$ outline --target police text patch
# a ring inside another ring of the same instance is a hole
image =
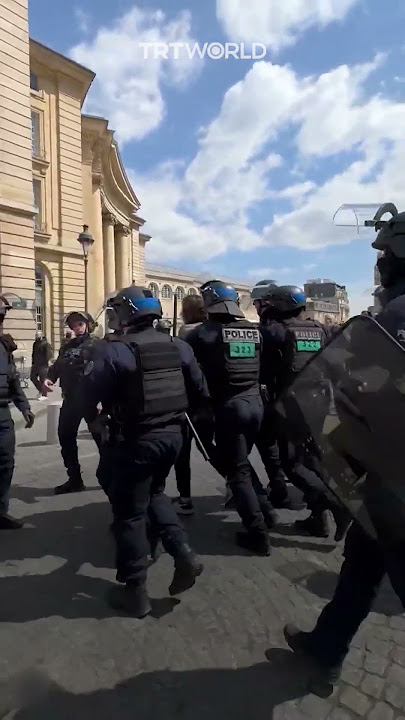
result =
[[[222,330],[222,337],[224,342],[229,343],[249,343],[260,344],[260,334],[258,330],[254,328],[246,328],[224,327]]]

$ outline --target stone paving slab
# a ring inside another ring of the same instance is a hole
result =
[[[23,531],[0,534],[0,718],[14,717],[19,720],[106,719],[167,720],[349,720],[402,720],[405,716],[405,619],[399,602],[388,585],[381,590],[373,613],[357,634],[346,664],[342,681],[329,698],[308,693],[308,670],[286,647],[282,632],[284,624],[290,621],[310,630],[320,610],[332,595],[342,559],[342,547],[326,541],[296,536],[291,525],[298,515],[287,511],[280,513],[281,524],[272,535],[274,549],[271,558],[252,557],[234,545],[233,532],[240,527],[236,513],[223,510],[223,482],[197,454],[192,461],[196,515],[185,520],[193,546],[203,557],[206,569],[195,588],[176,601],[168,596],[173,564],[166,554],[150,571],[149,588],[153,601],[153,615],[142,621],[115,615],[104,603],[105,592],[115,578],[113,545],[108,529],[111,511],[94,477],[97,460],[97,450],[85,431],[81,433],[80,450],[87,491],[75,496],[55,497],[51,489],[65,479],[58,448],[45,446],[46,418],[42,415],[32,431],[19,430],[12,512],[27,521]],[[171,477],[168,490],[175,496],[175,485]],[[263,470],[254,457],[259,474]]]

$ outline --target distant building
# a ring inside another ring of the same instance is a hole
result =
[[[328,279],[314,279],[309,281],[304,285],[304,289],[307,296],[307,316],[313,319],[326,324],[338,324],[346,322],[349,318],[350,314],[349,298],[346,287]]]
[[[181,324],[181,313],[182,299],[187,295],[199,294],[199,288],[208,280],[212,279],[212,275],[195,273],[176,268],[145,263],[146,284],[160,300],[163,308],[164,318],[173,322],[174,302],[175,293],[178,299],[177,310],[178,324]],[[250,297],[251,285],[244,282],[215,275],[215,278],[229,283],[236,289],[240,297],[241,307],[247,319],[257,321],[257,314]]]

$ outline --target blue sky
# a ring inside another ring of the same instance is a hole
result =
[[[311,277],[327,277],[348,285],[355,313],[371,303],[366,290],[372,287],[374,255],[368,235],[332,225],[333,212],[343,203],[392,201],[402,206],[405,182],[405,47],[402,30],[405,22],[405,5],[399,0],[391,0],[389,14],[382,11],[381,0],[251,0],[163,0],[135,2],[128,0],[79,0],[76,5],[48,0],[30,0],[30,36],[92,68],[98,75],[87,100],[86,111],[106,116],[116,133],[126,168],[142,204],[141,213],[147,221],[145,228],[153,237],[148,249],[148,260],[252,281],[271,276],[280,282],[300,284]],[[267,55],[261,60],[190,60],[184,47],[177,58],[146,59],[139,43],[152,42],[223,43],[265,43]]]

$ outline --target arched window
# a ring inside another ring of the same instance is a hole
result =
[[[45,301],[44,274],[40,265],[36,263],[35,268],[35,319],[37,332],[41,332],[45,333],[45,311],[44,313]]]
[[[163,285],[162,289],[161,294],[162,299],[171,299],[172,297],[172,290],[170,286],[170,285],[165,284],[167,285]]]
[[[198,295],[198,293],[196,289],[195,288],[191,288],[189,289],[187,294],[190,296]]]
[[[148,289],[152,292],[154,297],[157,298],[159,298],[159,289],[157,284],[155,283],[150,283],[148,287]]]
[[[185,291],[183,287],[178,286],[176,289],[176,294],[179,301],[181,301],[184,299],[185,295]]]

